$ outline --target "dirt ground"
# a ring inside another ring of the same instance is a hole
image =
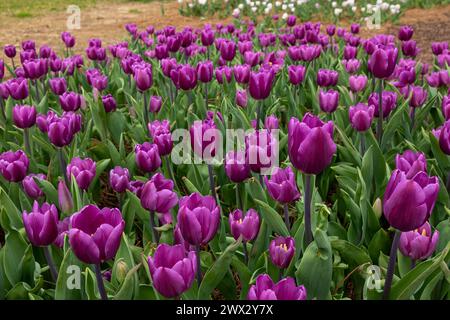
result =
[[[158,28],[168,24],[178,27],[188,26],[199,27],[206,23],[229,22],[215,18],[202,19],[197,17],[184,17],[179,15],[177,1],[164,2],[164,14],[162,16],[161,3],[157,2],[145,3],[125,3],[107,4],[101,3],[82,10],[81,15],[81,29],[70,31],[77,37],[77,50],[83,50],[89,38],[97,37],[103,39],[105,44],[114,43],[123,39],[127,36],[123,26],[127,23],[137,23],[141,28],[151,24]],[[0,46],[11,43],[18,44],[25,39],[34,39],[40,45],[45,43],[61,50],[62,46],[60,39],[60,33],[66,30],[66,22],[68,14],[64,10],[51,12],[33,17],[20,19],[0,13]],[[431,57],[430,46],[432,41],[450,41],[450,5],[425,10],[417,9],[408,10],[400,19],[400,24],[409,24],[414,26],[416,32],[414,39],[418,41],[419,45],[423,49],[421,54],[423,59],[430,61]],[[380,30],[368,30],[364,27],[361,35],[366,36],[374,33],[387,32],[396,34],[398,27],[390,24],[384,24]]]

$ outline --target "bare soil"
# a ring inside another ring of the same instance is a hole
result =
[[[219,22],[226,23],[232,20],[228,19],[188,17],[181,16],[178,12],[178,5],[176,1],[162,3],[158,2],[144,3],[106,4],[102,3],[94,5],[81,11],[81,29],[71,31],[77,38],[77,50],[81,51],[87,44],[88,39],[96,37],[103,39],[105,44],[115,43],[123,39],[127,36],[124,25],[128,23],[136,23],[140,27],[152,25],[158,28],[167,25],[172,25],[180,28],[184,26],[200,27],[207,23],[215,24]],[[40,16],[20,19],[6,15],[0,14],[0,46],[7,44],[17,44],[26,39],[35,39],[39,45],[46,44],[62,49],[62,44],[60,40],[60,33],[66,30],[67,13],[63,10],[49,12]],[[416,31],[414,38],[422,49],[421,58],[430,62],[432,58],[430,47],[432,41],[450,41],[450,5],[425,9],[412,9],[405,12],[397,26],[387,22],[378,30],[370,30],[362,27],[362,36],[367,36],[378,33],[384,32],[396,34],[400,25],[406,24],[412,25]],[[164,5],[164,15],[162,14],[161,5]]]

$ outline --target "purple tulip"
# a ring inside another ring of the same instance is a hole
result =
[[[172,246],[165,244],[160,244],[157,248],[153,257],[148,257],[149,270],[152,278],[152,282],[156,290],[161,294],[167,298],[172,298],[180,296],[184,292],[188,290],[192,285],[197,271],[196,254],[194,251],[187,252],[181,244]]]
[[[64,111],[76,111],[80,108],[84,101],[84,97],[81,95],[75,92],[64,92],[63,94],[59,96],[59,100],[61,107]]]
[[[184,65],[180,68],[179,73],[179,86],[182,90],[186,90],[186,91],[194,89],[197,84],[197,74],[196,69],[189,65]]]
[[[161,173],[157,173],[144,185],[140,197],[142,207],[152,212],[164,213],[168,212],[177,204],[178,200],[177,194],[173,191],[174,185],[173,181],[165,178]]]
[[[35,199],[31,212],[23,211],[22,218],[27,235],[31,243],[35,246],[47,246],[53,243],[58,235],[58,231],[57,227],[58,223],[58,212],[56,207],[45,202],[41,207]]]
[[[411,39],[413,35],[414,31],[413,27],[411,26],[403,26],[399,28],[398,36],[399,40],[403,41],[407,41]]]
[[[213,238],[217,231],[220,223],[220,211],[213,197],[211,196],[203,196],[198,193],[194,193],[189,196],[182,197],[179,202],[178,222],[182,236],[189,244],[197,246],[206,244]]]
[[[275,72],[271,69],[269,70],[263,69],[257,72],[250,72],[249,88],[249,92],[253,99],[258,100],[262,100],[266,99],[269,95],[271,91],[273,84],[275,76]]]
[[[375,49],[374,53],[370,57],[368,63],[368,68],[371,73],[377,78],[386,78],[390,76],[394,71],[397,62],[398,52],[397,48],[388,47],[384,49],[380,48]]]
[[[294,15],[289,15],[287,18],[286,22],[287,26],[292,27],[296,24],[296,16]]]
[[[418,49],[416,41],[412,40],[410,40],[402,42],[401,48],[404,55],[404,56],[409,57],[415,57],[417,56],[419,52],[419,47]]]
[[[16,105],[13,109],[13,121],[16,126],[23,129],[29,128],[33,126],[36,122],[36,109],[34,106],[22,105]]]
[[[382,101],[383,119],[386,119],[392,111],[392,110],[396,108],[397,98],[397,94],[394,92],[387,91],[383,91],[382,96]],[[374,107],[374,115],[375,117],[379,117],[379,112],[378,108],[379,104],[379,97],[378,93],[373,92],[369,97],[368,100],[368,105]]]
[[[364,132],[368,130],[371,126],[373,120],[374,112],[374,106],[368,106],[362,103],[355,104],[357,105],[349,107],[349,119],[351,124],[353,128],[359,132]]]
[[[269,248],[269,252],[270,258],[273,264],[279,268],[284,269],[288,267],[295,253],[295,240],[291,237],[285,237],[279,236],[270,242]]]
[[[71,161],[67,167],[66,172],[67,177],[71,180],[72,174],[81,190],[87,190],[89,187],[96,174],[96,163],[92,159],[88,158],[82,159],[78,157],[74,157]]]
[[[214,67],[212,62],[208,60],[208,61],[199,62],[197,66],[197,76],[199,81],[203,83],[207,83],[211,81],[213,77],[213,69]]]
[[[40,180],[46,180],[46,175],[42,174],[28,174],[30,175],[26,176],[22,182],[22,185],[25,192],[29,197],[33,199],[37,199],[42,196],[44,195],[43,191],[41,190],[37,184],[36,185],[35,179]]]
[[[442,70],[440,71],[434,72],[429,75],[426,77],[428,84],[432,87],[445,87],[450,85],[450,79],[449,72],[446,70]]]
[[[354,92],[359,92],[364,90],[367,84],[368,78],[367,80],[367,76],[363,75],[353,75],[349,77],[349,81],[350,89]]]
[[[135,153],[136,163],[140,170],[146,173],[149,173],[154,171],[161,166],[161,159],[159,153],[157,144],[152,144],[148,142],[144,142],[143,144],[137,144],[135,147]]]
[[[238,183],[243,181],[250,177],[250,167],[246,159],[244,151],[231,151],[227,153],[225,160],[225,170],[226,174],[231,181]]]
[[[9,97],[10,96],[6,83],[1,83],[0,81],[0,99],[7,100]]]
[[[328,25],[326,29],[326,33],[331,37],[334,36],[334,35],[336,31],[336,26],[334,25]]]
[[[66,112],[60,117],[59,117],[50,111],[47,115],[47,117],[43,116],[37,116],[37,122],[39,127],[43,132],[47,132],[48,137],[51,143],[58,147],[62,147],[66,145],[70,144],[75,134],[80,131],[81,127],[81,115],[70,112]]]
[[[409,103],[410,107],[415,108],[421,107],[425,102],[428,96],[428,92],[423,88],[419,86],[411,86],[410,89],[410,98]]]
[[[356,47],[348,45],[347,44],[344,48],[343,54],[344,60],[356,60],[358,50]]]
[[[450,94],[448,95],[443,97],[442,104],[442,111],[444,116],[446,120],[449,120],[450,118]]]
[[[397,154],[395,159],[396,165],[396,169],[400,170],[405,174],[407,179],[411,179],[418,173],[422,171],[425,172],[427,171],[427,167],[426,158],[424,154],[420,152],[414,152],[410,150],[406,150],[402,155]]]
[[[38,79],[48,72],[48,65],[47,60],[43,59],[36,59],[34,60],[28,60],[23,63],[23,68],[25,73],[25,77],[29,79],[34,80]]]
[[[329,113],[330,113],[334,112],[337,108],[339,103],[339,93],[335,90],[331,89],[327,91],[320,90],[319,95],[319,105],[322,111]]]
[[[14,151],[8,151],[0,154],[0,172],[7,181],[12,182],[19,182],[23,180],[26,176],[29,165],[29,160],[25,153],[21,150],[13,152]]]
[[[13,59],[16,55],[16,47],[13,45],[5,45],[4,48],[4,52],[7,57]]]
[[[233,72],[237,83],[242,84],[247,84],[249,81],[251,68],[249,65],[245,64],[243,65],[237,65],[233,67]]]
[[[403,255],[408,257],[412,259],[413,261],[426,259],[432,255],[436,248],[439,238],[439,232],[435,231],[432,235],[431,225],[427,222],[417,229],[407,232],[403,232],[400,237],[400,241],[399,248]]]
[[[16,100],[23,100],[27,98],[29,93],[28,88],[28,84],[26,79],[21,77],[22,78],[16,78],[8,80],[6,83],[9,93],[12,98]]]
[[[245,217],[241,210],[238,209],[229,214],[229,222],[231,233],[236,240],[237,240],[241,235],[244,241],[251,241],[255,239],[258,234],[260,226],[260,219],[258,213],[253,209],[249,209],[245,215]]]
[[[356,23],[352,23],[354,24],[351,24],[350,29],[351,33],[356,34],[358,34],[360,30],[360,25]]]
[[[143,64],[135,64],[133,68],[133,75],[136,83],[136,87],[142,92],[147,90],[152,86],[153,82],[153,78],[152,69],[151,65],[146,64],[142,63]]]
[[[231,67],[225,66],[220,66],[215,69],[215,73],[216,79],[217,80],[219,84],[230,83],[232,80],[233,74],[233,70]]]
[[[219,48],[221,57],[226,61],[232,61],[234,58],[236,54],[236,45],[234,41],[230,40],[225,40],[223,41],[222,41]]]
[[[58,183],[58,201],[59,207],[62,212],[71,212],[73,208],[73,200],[71,194],[64,181],[64,180],[60,179]]]
[[[319,70],[317,74],[317,85],[324,87],[334,86],[337,84],[338,78],[339,75],[337,71],[324,69],[319,69]]]
[[[215,35],[213,30],[211,29],[203,29],[201,33],[201,41],[203,46],[210,46],[214,43],[214,39]]]
[[[271,197],[275,200],[283,204],[285,204],[297,201],[300,197],[300,193],[297,187],[294,173],[290,167],[283,169],[276,167],[270,179],[264,176],[264,181],[268,192]]]
[[[235,101],[237,105],[243,108],[246,108],[248,103],[247,91],[245,90],[237,90],[236,93],[236,97]]]
[[[173,143],[171,134],[170,129],[170,125],[168,120],[164,120],[160,122],[159,120],[156,120],[148,124],[149,131],[152,138],[155,144],[157,145],[160,156],[165,156],[171,153],[173,147]]]
[[[435,204],[439,190],[439,183],[437,177],[430,177],[424,172],[419,172],[413,178],[408,179],[405,173],[397,169],[393,172],[386,188],[383,201],[383,213],[391,226],[403,232],[410,231],[418,228],[424,224],[430,216]]]
[[[129,172],[127,168],[123,168],[119,166],[117,166],[110,170],[109,177],[109,181],[110,185],[115,192],[121,193],[125,192],[128,187],[130,177]]]
[[[294,85],[298,85],[304,81],[306,69],[304,66],[300,65],[291,65],[289,66],[288,67],[288,74],[290,83]]]
[[[103,106],[106,112],[108,113],[113,111],[117,108],[117,104],[115,98],[110,94],[106,95],[101,97]]]
[[[442,54],[445,50],[448,50],[448,42],[444,41],[445,42],[433,42],[431,46],[432,51],[435,56]]]
[[[360,67],[360,61],[357,59],[350,59],[348,60],[343,60],[342,63],[343,64],[345,69],[348,73],[352,74],[358,71]]]
[[[110,260],[114,258],[120,245],[121,238],[125,225],[120,210],[116,208],[106,208],[100,209],[94,205],[87,205],[78,212],[73,215],[71,219],[71,228],[69,231],[69,240],[71,248],[79,260],[85,263],[92,264],[99,264],[104,261]]]
[[[278,141],[274,137],[270,131],[266,129],[260,129],[250,133],[245,137],[246,151],[246,157],[252,171],[254,172],[261,173],[265,170],[270,168],[273,164],[273,157],[275,156],[278,149]]]
[[[194,152],[202,158],[207,158],[214,157],[216,153],[218,135],[219,133],[215,124],[213,118],[208,118],[202,121],[194,121],[194,122],[190,129],[190,134],[191,146]]]
[[[72,217],[67,217],[60,221],[59,220],[57,225],[58,235],[53,244],[60,248],[63,248],[65,236],[69,234],[70,222],[70,218]]]
[[[150,112],[154,113],[158,113],[160,111],[162,104],[162,98],[159,96],[151,96],[150,101],[150,106],[149,108]]]
[[[251,286],[248,293],[247,298],[249,300],[306,300],[307,296],[306,290],[303,285],[297,286],[294,279],[290,277],[283,278],[277,283],[275,285],[269,275],[265,274],[260,274],[256,279],[256,284]]]
[[[319,118],[307,112],[301,122],[295,118],[291,118],[288,127],[288,151],[291,162],[296,168],[307,174],[317,174],[321,172],[331,163],[333,156],[336,152],[336,145],[333,140],[334,125],[332,121],[326,123],[322,122]]]
[[[65,78],[53,78],[49,79],[49,84],[51,89],[54,94],[59,96],[66,92],[67,88],[67,84]]]
[[[246,51],[244,54],[244,63],[252,67],[256,66],[259,62],[260,60],[260,56],[261,56],[259,52]]]

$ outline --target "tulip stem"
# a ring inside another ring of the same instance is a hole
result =
[[[395,267],[397,256],[397,252],[399,245],[401,233],[401,231],[396,230],[392,244],[390,254],[387,272],[384,287],[383,296],[383,300],[388,300],[389,298]]]
[[[415,259],[411,259],[411,263],[410,268],[411,270],[415,268],[416,264],[416,260]]]
[[[284,218],[286,226],[288,230],[289,231],[290,231],[290,227],[289,214],[288,204],[286,202],[283,207],[284,209]]]
[[[304,219],[305,223],[305,231],[304,233],[305,243],[307,247],[311,242],[312,240],[311,219],[311,198],[312,194],[311,185],[311,175],[306,175],[305,178],[305,194],[304,198],[305,210],[304,209],[305,213]]]
[[[261,115],[264,102],[264,100],[260,100],[257,105],[257,108],[256,112],[257,116],[256,123],[256,130],[259,130],[260,127]]]
[[[236,183],[236,189],[235,187],[236,193],[236,202],[237,208],[243,210],[243,204],[241,202],[239,192],[239,183]]]
[[[215,187],[214,178],[213,168],[211,164],[208,164],[208,168],[209,178],[211,194],[215,200],[216,200],[218,204],[219,202],[217,198]]]
[[[34,82],[36,93],[36,104],[39,104],[40,100],[40,95],[39,91],[38,80],[35,80]]]
[[[54,282],[56,283],[57,279],[58,279],[58,272],[55,265],[51,255],[51,253],[49,249],[49,246],[44,246],[46,247],[43,247],[45,257],[50,270],[51,275]]]
[[[61,174],[64,178],[66,185],[69,186],[69,183],[68,178],[66,174],[66,169],[67,165],[65,160],[63,152],[63,148],[61,147],[62,148],[58,148],[58,157],[60,166]]]
[[[149,121],[148,105],[146,92],[142,92],[143,96],[144,109],[143,111],[145,126],[145,130],[149,133],[148,125]]]
[[[101,272],[101,268],[99,264],[95,264],[95,271],[98,289],[102,300],[108,300],[107,294],[104,285],[103,278]]]
[[[448,192],[450,192],[450,172],[449,172],[447,177],[446,186]]]
[[[32,152],[30,141],[29,128],[24,128],[23,131],[24,141],[25,149],[28,154],[31,158],[33,157]]]
[[[165,158],[164,156],[166,164],[168,172],[169,172],[170,179],[173,181],[175,188],[178,192],[181,192],[176,181],[173,170],[170,160],[170,155],[167,155]]]
[[[243,247],[244,259],[245,265],[248,265],[248,259],[249,261],[247,246],[247,242],[245,241],[242,242]]]
[[[0,105],[1,113],[5,123],[5,127],[6,129],[7,120],[6,116],[4,103],[2,98],[0,96]]]
[[[411,132],[413,131],[415,122],[415,114],[416,108],[412,107],[411,108],[410,114],[411,126]]]
[[[196,251],[197,269],[197,282],[199,288],[202,280],[201,264],[200,253],[200,245],[196,245]]]
[[[208,83],[205,83],[205,94],[204,92],[205,98],[205,107],[207,111],[208,108]]]
[[[365,135],[366,134],[362,133],[360,135],[360,150],[361,156],[364,156],[366,147],[365,146],[366,142],[365,144]]]
[[[383,87],[383,79],[380,79],[378,90],[378,113],[377,132],[377,139],[380,145],[381,145],[382,134],[383,118],[383,110],[382,105],[383,101],[382,97]]]
[[[281,281],[283,278],[284,273],[284,269],[282,268],[280,268],[279,271],[279,277],[278,281]]]
[[[156,228],[155,221],[155,215],[154,211],[150,211],[150,225],[152,230],[153,240],[157,245],[159,242],[159,234],[157,230],[154,228]]]

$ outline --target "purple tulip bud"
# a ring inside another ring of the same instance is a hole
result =
[[[62,32],[61,35],[61,39],[64,43],[67,48],[71,48],[75,46],[75,37],[73,36],[68,32]]]
[[[319,103],[321,110],[325,112],[330,113],[334,112],[337,108],[339,103],[339,95],[338,91],[331,89],[327,91],[320,90],[319,95]]]
[[[128,190],[129,190],[135,194],[139,199],[141,195],[141,194],[144,184],[144,182],[139,180],[134,180],[136,181],[130,181],[129,185],[128,186]]]
[[[179,69],[178,82],[179,86],[182,90],[186,90],[186,91],[194,89],[197,84],[197,74],[196,69],[189,65],[184,65]]]
[[[148,142],[144,142],[143,144],[137,144],[135,147],[135,153],[136,163],[140,170],[144,171],[145,173],[149,173],[154,171],[161,166],[161,159],[158,151],[158,147],[156,144],[152,144]]]
[[[264,125],[265,129],[271,130],[278,129],[279,127],[279,123],[278,118],[274,115],[269,115],[271,116],[267,116],[264,123],[265,123]]]
[[[338,78],[339,75],[337,71],[324,69],[319,69],[319,70],[317,74],[317,83],[319,86],[324,87],[334,86],[337,84]]]
[[[59,100],[61,107],[64,111],[77,111],[81,106],[83,102],[84,98],[83,96],[75,92],[64,92],[63,94],[59,96]]]
[[[368,63],[368,68],[371,73],[377,78],[386,78],[390,76],[393,72],[395,68],[397,62],[398,52],[397,48],[389,47],[385,49],[379,48],[378,47],[370,57]]]
[[[214,43],[214,39],[215,35],[213,30],[211,29],[203,29],[201,33],[201,41],[203,46],[210,46]]]
[[[219,49],[221,57],[226,61],[232,61],[234,58],[236,54],[236,44],[234,41],[226,39],[227,40],[223,40],[220,44],[220,48]]]
[[[149,270],[152,278],[152,282],[155,288],[159,293],[168,298],[172,298],[180,296],[180,295],[191,287],[194,280],[197,269],[196,254],[194,251],[187,252],[183,246],[184,245],[177,245],[171,246],[167,244],[160,244],[157,248],[153,257],[148,257]]]
[[[347,44],[344,48],[344,52],[343,52],[345,61],[346,60],[349,60],[356,59],[357,54],[358,50],[356,47],[348,45]]]
[[[368,106],[362,103],[355,104],[357,105],[349,107],[349,119],[351,124],[353,128],[359,132],[364,132],[368,130],[371,126],[373,120],[374,112],[374,106]]]
[[[383,211],[386,218],[391,226],[403,232],[410,231],[418,228],[424,224],[430,216],[435,204],[439,190],[439,183],[437,177],[430,177],[424,172],[419,172],[413,178],[408,179],[405,173],[397,169],[392,174],[385,191],[383,202]]]
[[[275,285],[269,275],[265,274],[260,274],[256,279],[256,284],[251,286],[248,293],[247,298],[249,300],[306,300],[307,296],[306,290],[303,285],[297,286],[294,279],[290,277],[283,278],[277,283]]]
[[[158,113],[160,111],[162,104],[162,98],[159,96],[151,96],[150,101],[150,106],[149,108],[150,112],[154,113]]]
[[[436,248],[439,238],[439,232],[435,231],[432,235],[431,225],[427,222],[417,229],[407,232],[403,232],[400,237],[400,241],[399,248],[403,255],[408,257],[415,261],[416,260],[421,260],[426,259],[432,255]]]
[[[245,137],[246,153],[246,157],[252,171],[259,173],[263,171],[272,167],[273,161],[273,157],[275,156],[278,149],[278,141],[274,137],[268,129],[262,129],[252,132]]]
[[[424,154],[420,152],[414,152],[410,150],[406,150],[402,155],[397,154],[395,159],[396,163],[396,169],[400,170],[405,174],[407,179],[411,179],[418,173],[422,171],[425,172],[427,171],[427,167],[426,158]]]
[[[180,49],[181,45],[181,38],[179,34],[175,34],[177,35],[169,36],[167,39],[167,47],[170,52],[176,52]]]
[[[71,219],[71,228],[69,231],[69,239],[70,245],[77,258],[83,262],[90,264],[99,264],[104,261],[110,260],[114,258],[120,245],[121,238],[125,225],[120,210],[116,208],[106,208],[100,209],[94,205],[87,205],[78,212],[73,215]]]
[[[26,155],[22,150],[14,151],[8,151],[0,154],[0,172],[7,181],[12,182],[19,182],[23,180],[26,176],[29,165],[29,160]]]
[[[448,50],[448,42],[444,41],[445,42],[432,42],[432,44],[431,46],[433,54],[437,56],[438,55],[442,54],[445,50]]]
[[[356,34],[358,34],[360,30],[360,25],[356,23],[352,23],[354,24],[351,24],[350,29],[351,33]]]
[[[112,169],[111,170],[109,174],[109,181],[110,185],[115,192],[121,193],[125,192],[125,191],[128,187],[130,177],[129,172],[127,168],[123,168],[119,166],[117,166]]]
[[[225,170],[226,174],[231,181],[237,183],[241,182],[245,180],[250,177],[250,167],[248,163],[244,151],[231,151],[227,153],[225,160]]]
[[[306,69],[304,66],[300,65],[291,65],[289,66],[288,67],[288,74],[290,83],[294,85],[298,85],[304,81]]]
[[[0,99],[7,100],[9,97],[10,96],[6,83],[0,83]]]
[[[198,193],[194,193],[189,196],[182,197],[179,202],[178,222],[182,236],[190,245],[206,245],[214,236],[218,229],[220,221],[220,211],[213,197],[211,196],[203,196]]]
[[[49,66],[51,71],[56,73],[60,71],[61,71],[63,62],[61,59],[57,58],[53,58],[49,59]]]
[[[279,236],[270,242],[269,248],[269,252],[270,258],[273,264],[279,268],[284,269],[288,267],[295,253],[295,240],[291,237],[285,237]]]
[[[67,89],[67,84],[65,78],[51,78],[49,81],[50,87],[52,91],[54,94],[59,96],[63,94]]]
[[[247,106],[248,100],[247,95],[247,91],[245,90],[237,90],[236,93],[236,97],[235,101],[237,105],[243,108],[246,108]]]
[[[307,112],[301,122],[295,118],[291,118],[288,127],[288,150],[291,163],[298,169],[308,174],[317,174],[321,172],[331,163],[333,156],[336,152],[336,145],[333,140],[334,125],[332,121],[326,123],[322,122],[319,118]]]
[[[419,86],[411,86],[410,89],[410,98],[409,103],[410,107],[415,108],[421,107],[425,102],[428,96],[428,92],[423,88]]]
[[[397,94],[394,92],[387,91],[383,91],[382,94],[382,103],[383,119],[386,119],[392,111],[396,108],[397,100]],[[379,105],[379,97],[378,93],[373,92],[369,97],[368,100],[368,105],[374,107],[374,116],[377,117],[379,116],[379,109],[378,111]]]
[[[284,168],[286,169],[276,168],[274,171],[269,181],[266,175],[264,181],[267,187],[267,190],[270,196],[275,200],[283,204],[297,201],[300,197],[300,193],[298,190],[295,179],[295,175],[290,167]]]
[[[67,213],[72,211],[73,207],[73,200],[71,194],[64,181],[64,180],[60,179],[58,183],[58,201],[60,210]]]
[[[96,163],[92,159],[88,158],[82,159],[78,157],[74,157],[71,161],[67,168],[66,174],[70,181],[72,177],[72,174],[75,179],[79,188],[86,191],[89,187],[96,174]]]
[[[26,79],[21,77],[22,78],[16,78],[8,80],[6,83],[9,93],[12,98],[16,100],[23,100],[27,98],[29,93],[28,88],[28,84]]]
[[[199,62],[197,66],[197,76],[199,81],[203,83],[207,83],[211,81],[213,76],[213,69],[214,67],[212,62],[208,60],[208,61]]]
[[[296,16],[294,15],[289,15],[287,18],[286,22],[287,26],[292,27],[296,24]]]
[[[58,221],[58,212],[56,207],[45,202],[40,207],[38,202],[34,201],[32,210],[31,212],[23,211],[22,218],[27,235],[31,243],[35,246],[47,246],[53,243],[58,235],[58,231],[57,227]]]
[[[241,235],[244,241],[251,241],[255,239],[258,234],[260,226],[260,219],[258,213],[253,209],[249,209],[244,217],[242,210],[238,209],[229,214],[229,222],[231,233],[236,240],[237,240]]]
[[[133,74],[136,84],[137,88],[142,92],[147,90],[152,86],[153,82],[152,68],[151,65],[145,64],[135,64],[133,68]]]
[[[13,45],[5,45],[4,50],[4,52],[7,57],[12,59],[13,58],[16,56],[16,47]]]
[[[22,105],[16,105],[13,109],[13,120],[15,125],[20,128],[24,129],[32,127],[36,122],[36,109],[34,106]]]
[[[173,181],[165,178],[161,173],[157,173],[144,185],[140,196],[141,204],[144,208],[150,211],[154,212],[163,213],[168,212],[177,204],[178,200],[177,194],[173,191],[174,185]]]
[[[409,41],[404,41],[401,46],[403,54],[408,57],[415,57],[417,56],[419,52],[419,47],[418,49],[416,41],[412,40],[407,40]]]
[[[413,27],[411,26],[403,26],[399,28],[398,36],[399,40],[403,41],[407,41],[411,39],[413,35],[414,31]]]
[[[355,75],[353,75],[349,77],[349,81],[350,89],[354,92],[359,92],[364,90],[367,84],[368,79],[367,78],[365,75],[361,75],[357,76]]]
[[[267,98],[270,94],[273,84],[275,76],[275,72],[272,69],[268,70],[262,70],[255,72],[250,72],[249,88],[249,92],[253,99],[258,100],[263,100]]]
[[[67,217],[60,221],[59,220],[57,225],[58,235],[53,244],[60,248],[63,248],[65,236],[69,234],[70,220],[71,217]]]
[[[41,180],[46,180],[46,175],[42,174],[28,174],[30,175],[26,176],[22,182],[22,185],[25,192],[29,197],[33,199],[37,199],[45,194],[43,192],[36,183],[34,179]]]

